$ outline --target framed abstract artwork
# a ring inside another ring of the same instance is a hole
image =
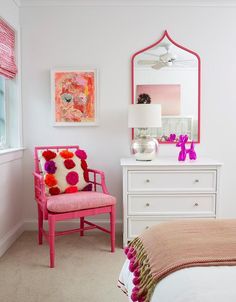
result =
[[[98,125],[98,111],[97,70],[95,69],[65,68],[61,69],[51,69],[51,96],[52,118],[54,126],[94,126]]]

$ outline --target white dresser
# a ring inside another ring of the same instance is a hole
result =
[[[153,161],[145,162],[137,161],[133,158],[127,158],[121,159],[121,165],[123,169],[123,242],[124,246],[132,239],[149,227],[160,222],[170,220],[188,218],[216,218],[218,212],[219,198],[219,186],[220,170],[221,164],[216,161],[208,159],[201,159],[194,161],[178,162],[177,158],[159,158]]]

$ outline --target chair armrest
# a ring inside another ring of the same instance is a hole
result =
[[[44,180],[43,176],[39,173],[35,172],[33,173],[34,177],[34,182],[35,194],[35,198],[38,203],[45,203],[46,201],[45,187]]]
[[[103,193],[108,194],[109,194],[105,181],[105,175],[103,171],[96,170],[92,169],[88,169],[89,178],[89,182],[93,184],[94,186],[94,190],[97,191],[97,186],[101,186]],[[93,175],[93,179],[90,179],[90,173],[94,174]],[[100,177],[100,182],[98,182],[97,178],[98,174],[100,176],[99,179]]]

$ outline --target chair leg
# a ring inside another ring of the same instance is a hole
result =
[[[115,206],[113,206],[111,207],[110,218],[110,227],[111,235],[110,233],[111,241],[111,252],[115,252],[115,227],[116,215],[116,211]]]
[[[49,232],[49,238],[50,254],[50,268],[54,268],[55,251],[55,217],[52,215],[48,215]]]
[[[83,229],[84,227],[84,217],[80,217],[80,228]],[[84,231],[82,231],[84,230],[80,231],[80,236],[84,236]]]
[[[41,245],[42,245],[43,241],[43,231],[42,233],[43,225],[43,214],[41,209],[39,205],[38,206],[38,244]]]

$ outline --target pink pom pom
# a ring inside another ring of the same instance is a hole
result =
[[[138,297],[137,292],[133,292],[131,296],[132,301],[138,301]]]
[[[130,272],[133,272],[135,268],[134,267],[132,263],[130,263],[129,268]]]
[[[139,285],[140,283],[140,278],[139,277],[135,277],[133,280],[133,284],[135,285]]]
[[[139,287],[137,286],[135,286],[132,290],[132,292],[138,292],[139,291]]]
[[[83,150],[78,149],[75,153],[77,157],[78,157],[82,160],[86,160],[87,159],[87,155],[85,151]]]
[[[129,252],[128,251],[127,257],[130,261],[133,257],[133,254]]]
[[[129,253],[129,247],[127,247],[129,246],[125,247],[124,252],[126,255]]]
[[[129,269],[131,272],[135,272],[134,271],[137,267],[138,264],[132,261],[131,261],[129,265]]]
[[[138,267],[136,270],[135,268],[134,275],[135,277],[139,277],[140,275],[140,271]]]
[[[143,296],[139,298],[138,301],[139,302],[144,302],[145,300],[145,296]]]

